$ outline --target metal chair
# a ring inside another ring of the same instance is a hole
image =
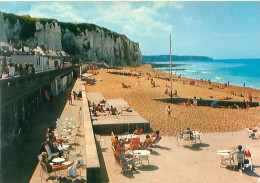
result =
[[[46,143],[45,148],[49,157],[50,156],[53,157],[51,156],[55,157],[59,155],[59,153],[58,152],[52,153],[50,148],[48,144],[47,145]]]
[[[48,175],[47,176],[45,179],[46,183],[47,182],[50,180],[52,180],[54,183],[54,179],[55,181],[58,177],[56,173],[54,172],[53,172],[49,173],[45,164],[41,162],[40,161],[41,169],[41,174],[40,172],[41,177],[41,181],[42,183],[43,175],[44,174]],[[51,173],[55,174],[53,175],[51,175]]]

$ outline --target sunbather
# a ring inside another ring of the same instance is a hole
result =
[[[41,155],[42,156],[42,160],[41,162],[45,164],[47,168],[48,173],[54,172],[56,171],[63,170],[68,168],[74,164],[74,162],[72,162],[68,165],[51,165],[47,160],[47,154],[46,152],[42,152]]]
[[[142,149],[146,149],[152,144],[153,140],[154,139],[149,136],[151,135],[146,135],[146,139],[142,144],[141,142],[141,147]]]
[[[158,129],[152,136],[152,140],[153,138],[152,143],[153,144],[155,144],[161,140],[161,138],[159,134],[160,133]]]

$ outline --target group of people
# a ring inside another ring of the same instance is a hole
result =
[[[121,163],[127,165],[132,165],[132,170],[135,171],[138,169],[135,166],[135,162],[132,155],[129,153],[127,153],[127,151],[125,148],[125,144],[129,144],[130,142],[130,140],[126,139],[119,139],[117,135],[113,140],[112,138],[112,146],[115,151],[114,150],[114,154],[119,160],[120,158]],[[155,144],[161,140],[160,132],[157,129],[151,136],[147,134],[146,136],[146,140],[144,142],[140,142],[139,145],[138,149],[146,149],[153,144]],[[138,128],[133,132],[133,135],[139,135],[141,132],[142,130]]]
[[[92,107],[91,114],[92,112],[93,116],[98,117],[97,111],[98,112],[105,113],[107,110],[108,114],[112,115],[116,115],[121,113],[117,110],[117,108],[112,106],[108,107],[104,110],[104,107],[106,103],[105,99],[103,99],[103,100],[99,102],[102,103],[97,105],[92,101],[88,100],[89,106]]]
[[[13,77],[18,75],[23,76],[25,75],[26,76],[35,74],[35,68],[33,64],[25,63],[24,65],[20,64],[18,64],[10,62],[8,65],[7,64],[3,70],[3,73],[8,74],[7,77]]]
[[[47,129],[46,134],[46,142],[45,140],[42,144],[41,143],[40,154],[42,158],[41,162],[45,164],[47,168],[48,173],[61,170],[66,169],[68,168],[74,164],[74,162],[69,163],[71,164],[65,165],[51,165],[50,162],[52,161],[53,157],[50,159],[48,159],[48,154],[45,148],[46,144],[47,145],[49,146],[52,153],[58,153],[58,156],[62,158],[63,152],[57,148],[60,144],[62,147],[62,143],[65,142],[61,139],[57,139],[54,134],[54,129],[55,128],[51,127]]]

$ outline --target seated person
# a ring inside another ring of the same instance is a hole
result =
[[[142,149],[146,149],[152,144],[153,140],[154,139],[149,136],[151,135],[146,135],[146,140],[142,143],[140,145]]]
[[[106,102],[107,101],[103,98],[101,102],[101,103],[105,104]]]
[[[112,146],[116,149],[117,146],[119,146],[118,136],[115,136],[115,138],[111,138]]]
[[[189,98],[186,104],[186,106],[191,106],[191,100]]]
[[[103,108],[99,103],[97,107],[96,106],[96,111],[103,112],[105,112]]]
[[[60,151],[57,147],[57,145],[55,141],[54,137],[52,133],[51,132],[48,136],[48,138],[46,142],[46,146],[48,144],[50,148],[52,153],[58,152],[59,153],[59,157],[63,156],[62,155],[62,151]]]
[[[63,145],[61,144],[65,141],[62,139],[57,139],[55,135],[54,134],[54,126],[53,128],[52,126],[48,128],[49,132],[48,130],[48,136],[51,132],[52,133],[54,141],[61,145]]]
[[[42,160],[41,162],[45,164],[47,168],[48,173],[54,172],[56,171],[63,170],[68,168],[74,164],[74,162],[69,163],[71,164],[65,165],[51,165],[47,160],[47,154],[46,152],[42,152],[41,155],[42,156]]]
[[[194,139],[193,134],[189,127],[187,127],[187,129],[182,133],[185,134],[190,134],[190,138],[191,140]]]
[[[78,96],[78,98],[82,98],[82,93],[83,92],[79,91]]]
[[[161,140],[161,138],[159,134],[160,133],[158,129],[152,136],[152,144],[155,144]]]
[[[176,89],[173,95],[175,97],[177,97],[177,91]]]
[[[246,152],[242,150],[242,145],[239,145],[238,148],[238,150],[233,152],[229,153],[231,155],[238,154],[242,154],[246,155]],[[248,164],[250,162],[248,161],[250,160],[246,159],[245,159],[243,164],[242,162],[242,167],[244,167],[244,164]],[[240,168],[241,167],[241,163],[238,163],[238,167]]]
[[[165,94],[168,94],[168,87],[165,91]]]
[[[124,166],[129,165],[127,164],[131,164],[132,166],[132,171],[136,171],[137,169],[135,166],[135,162],[132,155],[128,154],[129,153],[125,153],[122,151],[122,147],[121,149],[118,145],[116,148],[116,151],[119,153],[115,153],[117,154],[115,155],[120,157],[121,164]]]
[[[133,110],[129,107],[125,109],[127,110],[125,111],[129,112],[132,112]]]

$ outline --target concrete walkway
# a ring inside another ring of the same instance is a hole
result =
[[[147,162],[148,161],[143,160],[144,167],[137,165],[138,171],[135,173],[129,171],[123,174],[121,172],[121,167],[114,161],[114,157],[111,148],[111,136],[102,136],[105,141],[103,149],[103,155],[108,175],[109,181],[115,183],[129,182],[160,183],[186,182],[199,183],[220,183],[218,182],[227,183],[235,183],[239,182],[248,183],[254,183],[258,182],[258,178],[260,175],[260,148],[259,141],[250,139],[244,131],[239,132],[219,133],[210,133],[202,135],[202,143],[195,145],[187,145],[184,143],[179,146],[175,137],[162,137],[162,140],[159,142],[157,147],[152,148],[152,154],[149,155],[150,167]],[[253,172],[249,169],[241,174],[238,170],[234,170],[223,165],[220,168],[220,157],[215,153],[219,150],[227,149],[236,150],[239,144],[253,147]],[[141,135],[141,141],[144,141],[145,135]]]
[[[72,118],[74,120],[79,122],[80,120],[80,110],[82,107],[82,100],[80,99],[78,100],[73,100],[72,105],[69,105],[68,100],[67,102],[60,117],[62,119],[68,118]],[[83,157],[83,161],[85,165],[86,163],[85,148],[86,148],[85,144],[84,131],[85,133],[84,127],[82,122],[81,122],[77,137],[76,135],[76,139],[78,144],[83,147],[80,154],[82,154],[79,156]],[[40,174],[41,168],[39,162],[31,178],[30,182],[33,183],[37,183],[41,182]],[[75,92],[81,91],[81,82],[78,78],[77,80],[72,90],[73,91],[77,91]],[[81,174],[82,178],[86,179],[86,169],[82,168],[78,170],[78,173]],[[62,173],[63,177],[67,175],[67,170],[63,170]],[[45,130],[47,129],[42,129],[42,133],[45,133]],[[39,154],[34,155],[37,157],[38,155]],[[59,175],[59,172],[56,173]],[[70,150],[73,151],[73,150],[74,149]],[[76,160],[78,158],[77,156]]]

